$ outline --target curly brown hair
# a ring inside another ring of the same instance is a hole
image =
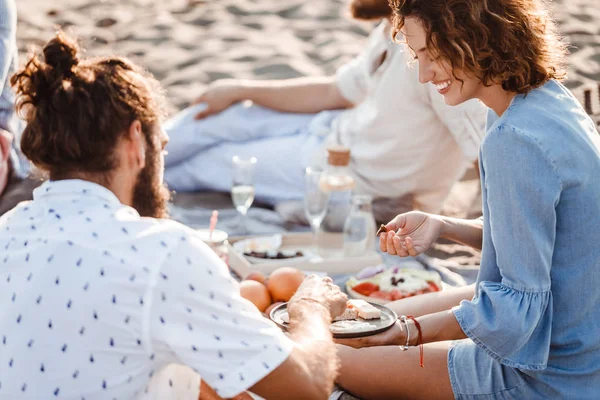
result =
[[[91,58],[80,61],[77,42],[60,31],[43,49],[42,54],[33,55],[22,69],[11,77],[11,83],[16,90],[17,97],[16,106],[19,113],[27,122],[21,141],[22,151],[32,163],[41,170],[49,173],[51,179],[64,179],[74,172],[98,174],[105,179],[117,165],[113,153],[118,141],[134,120],[140,120],[148,147],[155,147],[156,128],[164,115],[164,95],[157,81],[139,67],[124,58],[118,57]]]
[[[545,0],[389,0],[393,13],[393,35],[396,36],[404,26],[405,18],[416,17],[422,25],[426,33],[427,47],[434,57],[439,57],[448,61],[455,78],[458,71],[474,72],[486,86],[499,82],[505,91],[520,93],[526,93],[552,79],[563,80],[566,76],[566,65],[567,45],[557,33],[556,23],[549,17]]]

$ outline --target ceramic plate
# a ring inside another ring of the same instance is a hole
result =
[[[340,324],[348,321],[340,321],[332,323],[331,329],[334,338],[354,338],[374,335],[385,331],[392,327],[397,320],[397,316],[395,312],[386,306],[375,303],[369,301],[373,306],[381,310],[381,319],[365,320],[359,317],[357,321],[351,321],[353,324],[342,331],[338,331]],[[272,309],[269,316],[282,330],[287,330],[288,325],[282,318],[283,314],[287,314],[287,302]]]

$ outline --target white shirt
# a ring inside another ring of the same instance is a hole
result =
[[[410,64],[410,56],[403,46],[391,41],[388,21],[384,21],[371,34],[363,52],[356,58],[337,71],[337,83],[342,96],[357,106],[340,114],[334,124],[336,133],[327,141],[326,146],[336,142],[351,148],[351,168],[357,181],[357,190],[378,197],[399,197],[408,193],[414,193],[417,207],[428,212],[438,212],[453,183],[460,178],[469,162],[477,160],[479,145],[484,135],[487,108],[475,99],[454,107],[447,106],[433,84],[419,84],[417,69]]]
[[[164,367],[173,363],[188,366],[196,372],[223,397],[231,397],[247,389],[267,375],[287,358],[294,344],[271,322],[264,318],[253,305],[240,297],[238,284],[232,279],[225,264],[203,243],[193,230],[172,221],[141,218],[135,210],[121,204],[113,193],[104,187],[86,181],[68,180],[46,183],[34,191],[34,201],[21,204],[0,219],[0,399],[131,399],[142,395],[151,377]]]

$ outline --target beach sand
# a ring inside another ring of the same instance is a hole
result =
[[[212,81],[223,78],[277,79],[311,75],[329,75],[361,50],[372,24],[348,19],[345,0],[174,0],[170,1],[140,0],[18,0],[18,45],[24,58],[30,45],[43,45],[59,27],[77,34],[90,55],[118,54],[126,56],[149,69],[166,88],[172,112],[184,108]],[[597,0],[563,0],[553,2],[554,15],[571,46],[568,87],[580,91],[583,86],[600,82],[600,7],[596,6]],[[444,210],[446,214],[458,216],[476,216],[480,213],[479,184],[476,174],[471,169],[462,181],[455,186]],[[436,255],[445,258],[455,255],[467,264],[475,262],[478,254],[456,245],[446,244]],[[593,100],[597,108],[597,91]]]
[[[18,28],[18,42],[22,57],[26,54],[27,45],[42,45],[59,26],[78,35],[91,55],[119,54],[129,57],[148,68],[164,85],[174,109],[180,109],[194,99],[209,82],[222,78],[242,78],[271,79],[330,74],[360,51],[371,24],[349,20],[345,0],[306,1],[302,0],[176,0],[168,1],[140,0],[18,0],[19,23]],[[571,46],[571,66],[567,85],[572,88],[600,80],[600,9],[594,0],[562,0],[553,2],[554,15]]]

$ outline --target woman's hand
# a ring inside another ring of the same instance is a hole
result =
[[[402,324],[397,320],[394,325],[389,329],[379,334],[357,338],[349,339],[334,339],[335,343],[355,348],[370,347],[378,346],[401,345],[406,345],[406,333]]]
[[[402,257],[411,256],[416,256],[428,250],[431,246],[440,236],[444,224],[440,216],[425,213],[418,211],[414,211],[399,215],[385,226],[389,231],[380,235],[380,247],[381,251],[387,252],[392,255],[398,255]]]
[[[194,119],[202,119],[222,111],[239,101],[243,100],[241,93],[242,85],[240,81],[231,79],[226,79],[213,82],[193,103],[194,104],[205,103],[207,107],[196,115]]]

